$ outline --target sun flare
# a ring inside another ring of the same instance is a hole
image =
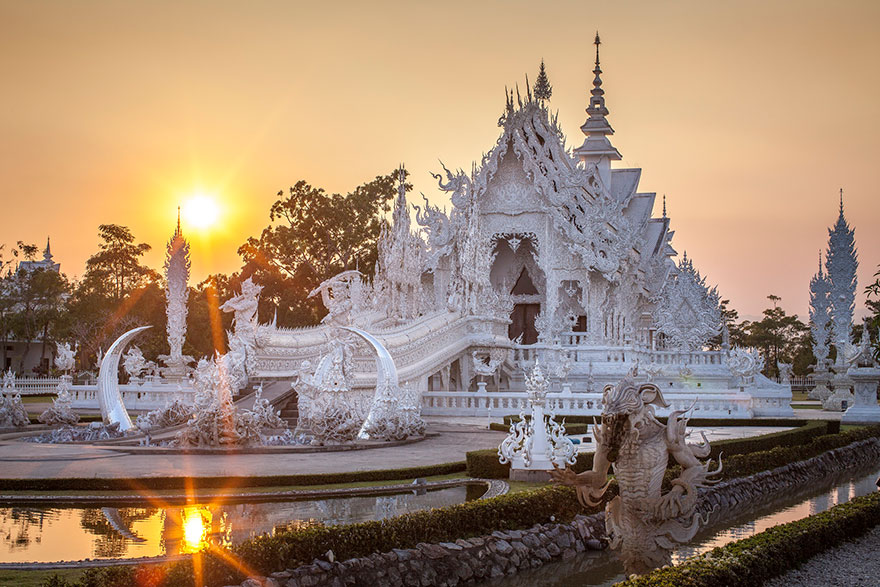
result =
[[[196,194],[185,200],[182,206],[181,213],[184,221],[191,226],[201,229],[206,229],[215,225],[219,219],[220,213],[220,209],[216,200],[213,196],[205,194]]]

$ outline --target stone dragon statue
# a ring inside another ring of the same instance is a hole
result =
[[[709,456],[710,448],[704,436],[701,445],[686,444],[686,411],[672,411],[665,426],[655,418],[654,406],[669,407],[658,387],[650,383],[638,385],[629,374],[616,386],[608,385],[604,388],[602,422],[593,426],[596,446],[592,470],[577,474],[569,468],[555,470],[551,474],[555,482],[575,487],[580,502],[585,506],[597,506],[609,485],[608,472],[612,466],[620,493],[606,505],[606,525],[611,547],[619,552],[628,574],[641,574],[670,562],[672,546],[692,539],[702,520],[696,509],[698,501],[697,489],[713,483],[712,477],[721,471],[720,457],[717,470],[709,471],[711,460],[704,462],[699,460]],[[681,467],[681,473],[672,483],[672,488],[664,494],[661,489],[670,454]]]

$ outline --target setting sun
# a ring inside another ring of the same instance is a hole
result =
[[[191,226],[201,229],[209,228],[216,224],[220,215],[220,209],[215,198],[209,195],[201,194],[197,194],[192,196],[183,203],[181,212],[185,222]]]

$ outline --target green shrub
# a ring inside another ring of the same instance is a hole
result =
[[[810,558],[845,541],[861,535],[880,523],[880,493],[873,493],[812,516],[793,522],[776,526],[754,536],[720,547],[677,566],[657,570],[646,575],[616,584],[623,587],[675,587],[683,585],[694,587],[759,586],[806,561]]]

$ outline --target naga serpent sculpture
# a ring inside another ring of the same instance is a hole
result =
[[[604,388],[602,422],[593,426],[596,446],[592,470],[577,474],[569,468],[555,470],[551,474],[555,482],[575,487],[579,501],[585,506],[597,507],[609,485],[608,470],[612,466],[620,493],[606,505],[606,528],[612,549],[618,550],[628,574],[640,574],[671,562],[671,549],[678,543],[688,542],[696,533],[702,520],[696,509],[698,501],[697,489],[713,483],[712,477],[721,471],[720,456],[717,469],[709,471],[711,461],[701,462],[711,451],[704,434],[700,445],[686,444],[687,410],[672,411],[665,426],[655,418],[654,406],[669,407],[658,387],[651,383],[638,385],[629,374],[616,386],[608,385]],[[670,453],[682,468],[680,476],[672,481],[672,488],[664,494],[661,489]]]

